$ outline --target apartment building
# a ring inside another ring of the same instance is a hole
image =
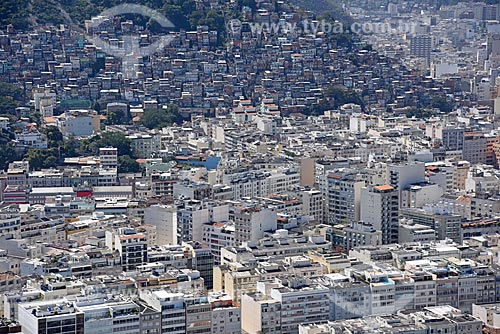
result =
[[[387,332],[394,333],[420,334],[427,333],[444,333],[457,334],[461,333],[472,334],[478,334],[482,332],[481,322],[476,318],[452,307],[446,306],[439,307],[429,307],[419,311],[398,312],[397,314],[364,317],[359,319],[343,320],[336,321],[320,324],[303,324],[299,326],[299,334],[332,334],[347,331],[362,334],[379,334]]]
[[[161,312],[161,324],[159,333],[165,333],[182,334],[186,333],[186,307],[184,301],[184,293],[173,293],[162,290],[155,291],[147,290],[141,290],[139,294],[140,299],[156,311]]]
[[[139,332],[140,326],[140,306],[130,299],[128,300],[124,298],[113,297],[110,299],[87,299],[83,298],[75,303],[76,308],[84,314],[84,333],[94,334],[109,333],[121,333],[134,334]]]
[[[229,206],[226,204],[223,205],[218,203],[204,200],[205,201],[193,200],[184,200],[177,206],[178,233],[182,241],[195,241],[202,242],[203,238],[203,225],[207,223],[227,221],[229,220]]]
[[[221,264],[221,249],[223,248],[236,246],[235,229],[234,222],[214,222],[210,223],[203,224],[202,229],[202,242],[208,246],[214,256],[214,263],[217,265]]]
[[[131,147],[136,157],[145,159],[154,157],[153,155],[161,150],[161,138],[160,134],[144,134],[138,133],[127,136],[131,141]]]
[[[0,207],[0,237],[7,237],[11,238],[14,237],[18,237],[21,229],[21,216],[18,209],[16,207],[8,205],[4,205],[3,207]]]
[[[361,200],[362,202],[360,218],[363,221],[370,222],[375,229],[382,232],[382,244],[397,243],[398,239],[399,207],[398,197],[399,193],[398,190],[389,185],[382,185],[378,186],[372,186],[368,188],[366,187],[361,189]]]
[[[462,155],[464,160],[468,161],[471,164],[487,164],[487,140],[483,133],[477,132],[468,132],[464,134],[464,141]]]
[[[323,191],[326,200],[327,208],[326,213],[327,219],[325,220],[329,225],[346,224],[355,221],[359,221],[360,217],[361,189],[365,184],[364,181],[358,180],[358,174],[351,171],[338,170],[340,171],[331,172],[324,176],[327,180],[324,183],[326,187]]]
[[[85,334],[84,313],[76,308],[73,304],[65,299],[54,299],[56,300],[38,301],[19,305],[19,321],[22,327],[23,333],[30,334],[45,334],[56,333]]]
[[[99,148],[99,157],[100,165],[106,168],[117,168],[118,166],[118,152],[117,148],[109,147],[105,147],[107,148]]]
[[[277,230],[277,212],[273,209],[253,205],[248,207],[236,206],[234,208],[235,236],[236,244],[240,245],[245,242],[257,241],[264,236],[264,232],[271,232]]]
[[[122,268],[125,271],[135,270],[138,266],[146,264],[148,261],[148,255],[147,240],[145,234],[141,233],[137,233],[135,229],[127,228],[121,228],[116,231],[106,231],[106,246],[111,250],[117,250],[120,254],[121,258]]]
[[[60,130],[66,136],[71,134],[78,137],[88,137],[100,130],[100,119],[98,114],[93,110],[70,110],[58,116],[54,116],[54,123]]]
[[[365,245],[377,246],[382,244],[382,233],[380,230],[376,230],[371,223],[361,222],[352,222],[349,226],[343,229],[345,235],[344,242],[344,246],[347,251],[353,248],[360,246],[367,246]]]
[[[178,244],[177,217],[177,210],[174,206],[158,205],[154,205],[148,207],[144,209],[144,224],[150,225],[156,227],[156,244],[161,245],[174,245]]]
[[[463,219],[460,215],[456,215],[443,210],[435,209],[431,207],[428,207],[423,209],[413,208],[406,208],[401,210],[401,216],[405,218],[410,219],[415,223],[424,225],[437,232],[436,237],[439,240],[450,239],[456,242],[460,242],[461,238],[460,231],[460,226]]]
[[[320,322],[329,317],[329,293],[328,289],[320,286],[307,286],[304,280],[291,277],[287,281],[281,282],[286,284],[286,286],[281,286],[270,289],[269,295],[274,299],[281,303],[281,333],[298,333],[298,324],[305,323],[315,323]],[[242,304],[242,313],[247,312]]]
[[[302,209],[301,213],[309,216],[309,220],[311,221],[323,223],[324,221],[324,211],[325,203],[321,191],[317,190],[311,190],[305,190],[301,191]]]
[[[216,292],[208,293],[208,299],[212,307],[211,316],[211,333],[237,334],[241,333],[241,309],[233,302],[229,296]]]

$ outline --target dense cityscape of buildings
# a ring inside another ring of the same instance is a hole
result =
[[[0,154],[11,149],[16,155],[0,157],[6,168],[0,172],[0,333],[49,334],[159,333],[408,334],[463,334],[500,333],[500,5],[468,2],[353,0],[343,2],[342,8],[363,30],[358,35],[307,29],[326,25],[322,17],[283,1],[247,1],[197,0],[197,10],[228,11],[240,7],[241,17],[222,32],[201,24],[196,30],[170,32],[170,43],[131,64],[135,77],[124,76],[122,60],[84,39],[92,34],[119,49],[125,33],[135,33],[143,47],[155,43],[159,36],[125,18],[101,16],[85,22],[84,31],[70,25],[36,26],[28,32],[0,26],[0,81],[20,88],[30,101],[0,116]]]

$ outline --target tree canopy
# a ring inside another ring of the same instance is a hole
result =
[[[9,143],[0,142],[0,158],[1,156],[0,163],[0,170],[7,170],[9,163],[10,163],[16,160],[17,158],[16,152],[12,145],[8,144]]]
[[[18,86],[14,84],[4,82],[0,82],[0,114],[14,114],[17,107],[21,106],[24,101],[25,101],[24,90]]]
[[[57,148],[63,146],[64,142],[63,134],[61,132],[58,127],[50,125],[51,126],[48,126],[44,129],[41,131],[47,136],[48,146],[50,148]]]
[[[118,172],[121,173],[133,173],[140,172],[141,170],[139,163],[127,155],[123,155],[125,156],[119,156],[118,159]]]
[[[126,137],[123,133],[119,132],[109,132],[109,131],[82,141],[81,140],[80,149],[81,154],[89,154],[98,155],[99,148],[106,147],[113,147],[117,148],[119,156],[125,155],[132,156],[133,154],[131,147],[131,143],[130,139]]]
[[[53,148],[46,149],[34,148],[30,148],[24,156],[24,160],[29,161],[30,166],[33,170],[37,170],[45,168],[57,167],[59,159],[59,149]]]
[[[356,91],[347,88],[343,86],[329,86],[324,89],[323,94],[323,98],[319,100],[319,102],[315,104],[308,109],[306,113],[314,115],[319,115],[328,110],[336,109],[345,104],[352,103],[359,105],[364,109],[365,105],[360,95]]]
[[[146,127],[150,129],[160,129],[164,127],[169,126],[175,121],[179,121],[181,118],[178,106],[174,104],[169,104],[166,109],[150,110],[146,110],[143,115],[141,119],[141,123]]]

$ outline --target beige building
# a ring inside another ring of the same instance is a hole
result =
[[[249,334],[272,333],[281,333],[281,303],[277,300],[275,300],[259,292],[253,293],[242,295],[241,307],[246,311],[242,312],[241,319],[242,330]]]

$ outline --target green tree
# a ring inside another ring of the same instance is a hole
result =
[[[64,143],[64,139],[62,134],[58,127],[54,126],[50,125],[52,126],[48,126],[42,131],[47,137],[48,143],[48,147],[51,148],[57,148],[61,147]]]
[[[0,3],[0,26],[3,31],[5,26],[11,24],[17,29],[27,29],[30,25],[28,19],[29,13],[28,8],[29,0],[2,0]]]
[[[132,155],[131,144],[131,140],[124,135],[123,133],[119,132],[104,132],[101,136],[99,143],[99,147],[115,147],[118,151],[118,155]]]
[[[79,148],[80,144],[76,139],[74,135],[71,134],[64,142],[62,148],[62,155],[65,157],[75,157],[80,155],[77,151],[78,147]]]
[[[328,86],[323,93],[323,99],[320,99],[319,102],[314,105],[309,109],[307,113],[314,115],[318,115],[322,114],[325,110],[335,109],[345,104],[352,103],[360,105],[363,110],[365,105],[360,95],[355,91],[347,88],[343,86]]]
[[[256,1],[254,0],[238,0],[238,9],[240,9],[240,10],[244,7],[248,7],[252,9],[252,11],[255,11],[257,8]]]
[[[107,119],[107,124],[112,124],[110,125],[117,124],[121,124],[128,123],[128,121],[126,118],[126,116],[123,110],[119,110],[115,111],[108,111],[106,115]]]
[[[118,169],[119,173],[133,173],[140,172],[141,168],[138,162],[130,157],[129,155],[125,155],[121,156],[121,154],[118,158]]]
[[[430,106],[432,108],[436,108],[445,113],[449,113],[452,111],[454,106],[452,102],[449,102],[445,96],[438,96],[431,99]]]
[[[143,115],[141,119],[141,123],[146,127],[150,129],[160,129],[167,126],[170,126],[174,120],[178,120],[180,117],[179,109],[177,105],[173,104],[169,104],[166,109],[152,110],[146,110]]]
[[[0,170],[7,170],[9,164],[17,159],[17,157],[15,149],[9,144],[0,142],[0,158],[1,156],[0,163]]]
[[[14,84],[4,82],[0,82],[0,114],[15,114],[15,108],[20,106],[25,100],[24,93],[23,89]]]
[[[30,148],[25,155],[23,159],[29,162],[31,168],[35,170],[46,168],[56,167],[59,159],[59,149],[54,148],[44,149],[34,148]]]
[[[429,109],[418,108],[414,108],[412,109],[406,113],[406,116],[410,118],[414,117],[416,118],[423,119],[435,116],[435,112],[433,110]]]
[[[118,151],[118,155],[127,155],[132,156],[131,143],[130,139],[126,137],[123,133],[119,132],[105,132],[100,135],[95,136],[91,138],[80,141],[80,154],[92,154],[97,155],[99,148],[104,147],[115,147]]]

